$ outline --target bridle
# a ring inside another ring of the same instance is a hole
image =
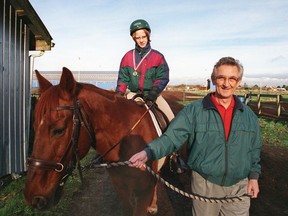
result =
[[[77,98],[73,98],[73,106],[58,106],[54,110],[58,111],[65,110],[69,110],[73,111],[73,124],[72,135],[69,144],[68,144],[64,153],[59,162],[39,159],[35,158],[27,158],[27,165],[32,169],[49,170],[53,171],[60,173],[66,171],[59,185],[64,187],[64,184],[67,179],[72,173],[75,168],[75,164],[77,163],[77,166],[81,181],[82,183],[83,181],[82,169],[78,152],[78,142],[80,134],[81,127],[84,127],[90,138],[91,144],[96,150],[96,141],[94,133],[92,128],[87,119],[87,115],[82,108],[80,103]],[[84,169],[92,166],[94,162],[99,160],[100,157],[104,157],[116,147],[120,143],[123,138],[122,137],[118,142],[113,145],[102,155],[94,160],[88,165],[84,167]],[[142,115],[138,120],[129,130],[127,134],[129,134],[137,127],[144,117],[149,111],[149,110],[153,104],[150,104],[148,108]],[[67,166],[65,167],[64,163],[68,154],[72,150],[72,158],[69,162]]]
[[[73,98],[73,106],[60,106],[56,107],[55,111],[68,110],[73,111],[73,123],[72,136],[63,156],[61,158],[59,162],[53,161],[44,160],[35,158],[27,158],[27,165],[31,168],[35,169],[48,170],[53,170],[59,173],[63,172],[65,170],[65,174],[62,179],[59,185],[63,186],[68,177],[70,176],[75,168],[76,161],[80,177],[82,183],[83,181],[82,168],[81,168],[79,155],[78,152],[78,142],[80,134],[81,127],[83,125],[89,136],[91,141],[91,145],[96,149],[96,140],[92,128],[87,119],[87,114],[80,108],[82,107],[79,101],[75,98]],[[129,129],[128,134],[129,134],[137,127],[144,117],[149,111],[149,110],[153,104],[151,104],[134,125]],[[104,157],[110,152],[118,145],[119,145],[123,138],[121,138],[118,142],[113,145],[102,155],[100,157]],[[64,162],[72,147],[73,154],[72,158],[69,162],[67,167],[65,168]],[[85,167],[91,167],[93,162]],[[96,161],[100,159],[97,157]]]
[[[60,182],[60,186],[63,186],[68,177],[71,175],[75,167],[76,161],[79,172],[81,180],[83,182],[83,177],[80,163],[80,159],[78,149],[78,142],[80,134],[81,127],[83,126],[87,132],[90,138],[92,147],[96,147],[96,142],[94,134],[92,128],[87,119],[87,114],[81,109],[81,105],[79,101],[75,98],[73,100],[73,106],[60,106],[56,107],[55,111],[69,110],[73,111],[73,126],[71,138],[69,143],[66,148],[64,155],[61,158],[59,162],[39,159],[35,158],[27,158],[27,164],[30,168],[34,169],[49,170],[53,170],[59,173],[65,171],[65,174]],[[64,163],[72,148],[72,158],[69,162],[66,169]]]

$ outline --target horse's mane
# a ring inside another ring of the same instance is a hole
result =
[[[55,85],[57,86],[52,86],[42,94],[41,94],[36,106],[35,113],[35,123],[37,122],[39,125],[39,122],[44,114],[54,109],[59,106],[59,99],[63,93],[61,88],[59,87],[61,86]],[[83,83],[77,83],[76,91],[75,94],[78,95],[80,91],[85,89],[93,94],[100,96],[107,99],[111,101],[114,101],[116,96],[115,92],[111,90],[111,91],[103,89],[102,89],[91,84]],[[45,117],[49,118],[49,114]]]

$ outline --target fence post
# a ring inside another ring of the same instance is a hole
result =
[[[250,95],[245,93],[244,95],[245,99],[245,104],[247,105],[250,100]]]
[[[277,97],[276,101],[277,105],[277,116],[279,117],[281,114],[281,105],[280,101],[281,99],[281,95],[278,94]]]
[[[257,96],[257,100],[258,104],[257,102],[258,113],[260,116],[261,112],[261,103],[260,98],[261,100],[261,96],[259,93]]]

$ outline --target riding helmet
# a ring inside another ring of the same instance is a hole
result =
[[[138,19],[134,21],[133,21],[130,26],[130,35],[132,35],[134,31],[135,32],[136,30],[143,29],[147,29],[151,34],[151,30],[149,25],[148,22],[142,19]]]

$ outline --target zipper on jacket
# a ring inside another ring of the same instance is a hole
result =
[[[225,146],[224,150],[225,148],[224,152],[225,150],[224,155],[224,172],[221,183],[221,186],[223,186],[225,182],[227,176],[228,170],[228,143],[229,137],[228,135],[228,140],[226,140],[225,129],[223,120],[219,112],[216,108],[215,106],[215,108],[216,110],[219,115],[220,118],[222,123],[224,135]]]
[[[227,146],[228,142],[228,141],[225,140],[225,153],[224,158],[225,156],[224,160],[225,160],[224,164],[225,162],[224,169],[224,174],[221,182],[221,186],[223,186],[225,182],[227,176],[228,166],[228,144]]]
[[[232,123],[235,115],[233,110],[233,112],[231,121],[231,125],[228,137],[228,140],[226,140],[225,133],[225,129],[224,129],[225,145],[225,157],[224,155],[225,159],[224,157],[225,162],[224,173],[221,183],[221,186],[223,186],[225,182],[228,172],[228,143],[230,135],[230,132],[233,124]],[[224,128],[224,123],[223,126]]]

